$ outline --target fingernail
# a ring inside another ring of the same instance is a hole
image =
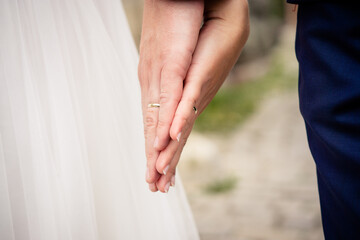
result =
[[[149,168],[147,166],[146,173],[146,179],[149,179],[150,173],[149,172]]]
[[[167,193],[168,193],[170,185],[170,182],[168,182],[165,186],[164,190],[166,194]]]
[[[171,179],[171,184],[169,185],[174,186],[175,186],[175,175],[173,175]]]
[[[179,142],[180,141],[181,133],[181,131],[177,136],[177,141]]]
[[[159,140],[157,136],[156,136],[153,147],[156,148],[158,145]]]
[[[163,171],[163,173],[165,176],[169,168],[169,165],[167,165]]]

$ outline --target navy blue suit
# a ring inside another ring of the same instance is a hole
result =
[[[287,0],[290,2],[300,2],[298,9],[298,21],[296,37],[296,53],[299,63],[299,89],[300,109],[305,122],[310,149],[316,164],[324,235],[327,240],[337,239],[342,240],[352,239],[350,240],[360,239],[360,4],[353,1],[340,1],[336,2]]]

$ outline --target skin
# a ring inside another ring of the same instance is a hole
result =
[[[148,166],[149,171],[146,178],[151,191],[167,192],[170,185],[174,185],[174,178],[181,153],[198,115],[206,108],[217,92],[239,56],[242,49],[245,44],[249,34],[249,26],[248,5],[246,0],[198,1],[188,1],[155,0],[145,3],[143,34],[144,41],[141,41],[139,75],[142,92],[145,137]],[[148,103],[160,101],[161,108],[147,108]],[[164,67],[168,64],[177,66],[164,73]],[[159,57],[158,52],[166,53],[163,57]],[[197,114],[193,109],[194,105],[198,109]],[[170,34],[158,33],[161,30]],[[179,34],[175,40],[173,34]],[[205,22],[201,28],[201,21]],[[147,37],[148,32],[153,32]],[[154,3],[158,8],[154,9]]]
[[[167,146],[170,140],[169,131],[177,106],[181,98],[184,80],[190,66],[197,42],[202,21],[204,4],[202,0],[190,1],[150,0],[144,0],[143,26],[140,47],[139,77],[141,88],[146,155],[147,159],[147,165],[146,180],[150,185],[151,190],[156,191],[155,182],[159,179],[161,174],[156,169],[156,162],[161,150]],[[160,103],[162,108],[148,108],[149,103]],[[154,143],[157,136],[158,145],[154,148]]]

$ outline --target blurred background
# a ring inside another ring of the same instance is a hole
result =
[[[251,19],[251,32],[248,42],[239,59],[220,91],[208,107],[200,116],[184,150],[179,166],[179,170],[202,240],[323,240],[314,163],[308,150],[304,125],[298,109],[297,85],[298,67],[294,51],[296,20],[296,10],[293,5],[286,4],[284,0],[249,0]],[[140,42],[143,0],[123,0],[124,5],[137,47]]]

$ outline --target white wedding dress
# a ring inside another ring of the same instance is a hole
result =
[[[0,0],[0,240],[133,240],[153,240],[166,239],[177,240],[198,239],[198,235],[181,182],[177,179],[176,187],[167,194],[149,192],[145,179],[145,159],[139,83],[137,79],[138,54],[134,45],[120,0]]]

